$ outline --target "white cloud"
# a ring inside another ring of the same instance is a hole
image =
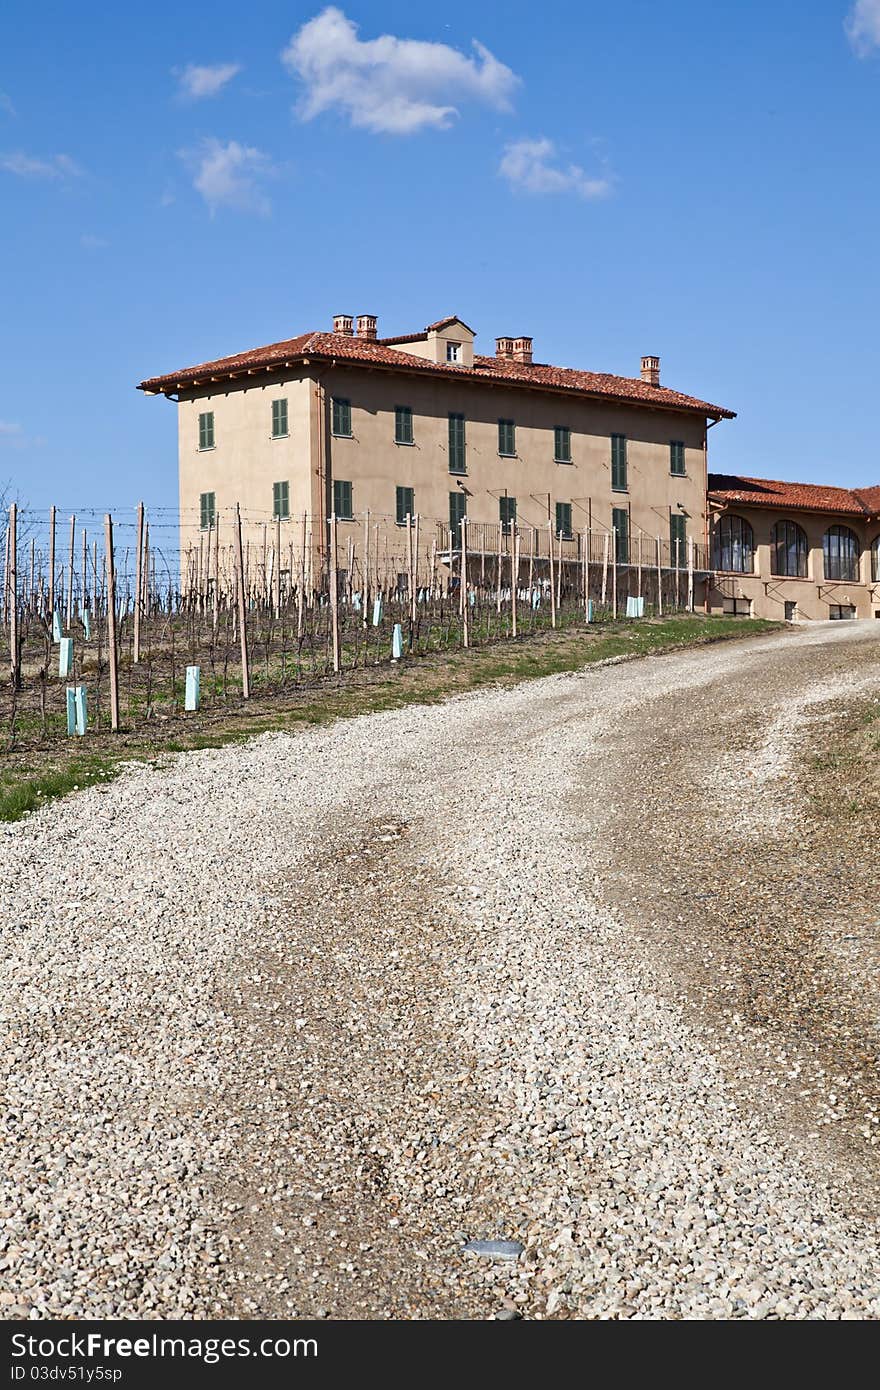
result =
[[[212,65],[200,65],[190,63],[183,69],[172,69],[173,75],[177,78],[181,95],[190,100],[196,100],[216,96],[241,70],[241,65],[237,63],[224,63]]]
[[[4,91],[0,91],[0,110],[12,117],[16,117],[17,113],[16,109],[10,96]]]
[[[225,207],[266,216],[271,211],[271,205],[260,185],[262,179],[275,173],[269,157],[257,148],[244,145],[234,140],[224,143],[212,136],[203,140],[197,149],[180,151],[181,157],[194,173],[193,185],[207,204],[213,216],[217,209]]]
[[[880,49],[880,0],[856,0],[845,21],[844,27],[851,45],[859,58],[868,56],[876,49]]]
[[[359,39],[357,26],[332,5],[301,27],[282,54],[284,66],[305,85],[298,112],[305,121],[333,108],[346,114],[353,126],[376,132],[407,134],[426,128],[446,129],[458,114],[454,101],[472,99],[501,110],[509,109],[511,97],[520,79],[477,40],[472,41],[475,56],[468,56],[445,44],[398,38],[388,34],[366,42]]]
[[[498,171],[514,189],[535,195],[573,193],[585,199],[599,199],[609,195],[613,183],[609,176],[588,176],[581,166],[574,164],[562,165],[557,162],[557,150],[553,141],[545,137],[536,139],[523,139],[510,143],[505,147]]]
[[[20,423],[0,420],[0,449],[7,448],[22,450],[34,446],[38,447],[44,445],[46,441],[44,436],[28,436]],[[0,494],[2,494],[2,486],[0,486]]]
[[[107,248],[110,243],[105,239],[99,236],[85,232],[80,238],[80,244],[83,249],[90,251],[95,251]]]
[[[35,178],[56,179],[82,176],[83,171],[73,159],[65,154],[58,154],[45,158],[33,157],[21,151],[0,155],[0,169],[24,178]]]

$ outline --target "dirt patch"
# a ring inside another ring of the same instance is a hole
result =
[[[475,1269],[461,1251],[466,1238],[494,1227],[493,1195],[476,1190],[468,1171],[469,1149],[497,1120],[480,1087],[476,1058],[434,1021],[447,990],[439,962],[467,948],[435,904],[443,902],[419,852],[420,829],[398,819],[366,820],[360,827],[334,827],[319,860],[307,865],[284,904],[261,934],[260,948],[224,1002],[249,1041],[236,1087],[225,1095],[231,1115],[242,1117],[237,1177],[220,1194],[231,1215],[232,1281],[227,1295],[231,1314],[244,1317],[441,1318],[492,1316],[500,1301],[492,1270]]]
[[[712,1045],[746,1105],[767,1115],[789,1144],[809,1151],[817,1165],[830,1164],[857,1192],[863,1207],[876,1210],[880,1172],[880,1013],[880,929],[872,851],[878,830],[877,704],[846,693],[880,677],[877,643],[864,643],[840,653],[830,648],[793,648],[790,661],[761,671],[762,707],[749,700],[748,682],[727,679],[691,693],[687,701],[662,700],[633,716],[605,756],[615,759],[619,777],[602,833],[603,896],[651,952],[661,985]]]

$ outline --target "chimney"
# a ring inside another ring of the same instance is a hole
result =
[[[357,336],[364,339],[376,340],[377,336],[377,320],[375,316],[363,314],[357,315]]]
[[[353,336],[353,320],[352,316],[343,314],[338,314],[333,316],[333,332],[339,334],[349,336]]]
[[[654,386],[660,386],[660,359],[656,356],[642,356],[641,361],[641,380],[647,384]]]
[[[531,337],[517,337],[513,342],[513,357],[515,361],[525,364],[531,364],[532,360],[532,349],[533,341]]]
[[[510,337],[498,337],[496,340],[496,358],[512,360],[514,349],[514,340]]]

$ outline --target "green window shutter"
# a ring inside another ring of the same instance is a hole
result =
[[[449,492],[449,509],[450,543],[452,547],[460,545],[460,523],[466,513],[466,495],[460,491]]]
[[[214,526],[216,514],[215,495],[214,491],[200,494],[200,527],[204,530],[210,529]]]
[[[555,510],[556,512],[556,535],[567,539],[572,535],[572,508],[570,503],[557,502]]]
[[[554,458],[556,462],[570,463],[571,457],[570,428],[565,426],[556,426],[554,432]]]
[[[684,566],[686,562],[686,517],[679,515],[670,515],[670,562],[673,567]]]
[[[449,413],[449,472],[464,474],[466,469],[465,418],[463,414],[455,413]]]
[[[289,519],[289,481],[282,481],[273,484],[273,517],[280,519]]]
[[[612,490],[627,491],[627,443],[626,436],[621,434],[611,434],[611,442],[612,464],[611,471]]]
[[[276,438],[285,437],[288,433],[288,403],[286,399],[272,400],[272,436]]]
[[[498,454],[505,456],[515,456],[516,452],[515,437],[515,421],[507,419],[498,419]]]
[[[214,412],[204,412],[199,415],[199,449],[206,449],[214,447]]]
[[[352,436],[351,405],[350,400],[334,397],[332,403],[332,431],[333,435]]]
[[[499,517],[503,534],[510,534],[512,527],[516,521],[517,502],[515,497],[508,497],[506,496],[499,499]]]
[[[670,441],[670,473],[677,476],[685,476],[685,447],[683,441]]]
[[[333,507],[335,515],[340,519],[352,519],[353,514],[352,505],[352,483],[348,481],[335,481],[333,485]]]
[[[396,521],[398,525],[405,525],[407,516],[414,517],[414,488],[398,486],[396,490]]]
[[[395,442],[401,444],[413,444],[413,427],[412,408],[398,405],[395,409]]]
[[[618,563],[627,563],[629,556],[629,514],[627,508],[613,508],[612,513],[612,526],[615,532],[616,558]]]

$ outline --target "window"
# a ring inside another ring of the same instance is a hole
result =
[[[799,525],[790,521],[779,521],[773,527],[771,533],[771,573],[776,576],[806,578],[808,549],[806,534]]]
[[[498,419],[498,451],[499,455],[512,457],[516,455],[515,432],[515,421],[506,419]]]
[[[676,568],[684,566],[686,562],[686,516],[671,514],[670,519],[670,564]]]
[[[871,546],[871,578],[873,582],[880,581],[880,535],[873,542]]]
[[[611,434],[612,461],[611,466],[611,484],[613,490],[622,491],[627,491],[627,443],[626,436],[621,434]]]
[[[273,518],[284,520],[289,519],[289,482],[285,480],[273,484]]]
[[[211,449],[215,447],[214,422],[214,411],[199,413],[199,450]]]
[[[465,474],[466,468],[465,418],[463,414],[449,413],[449,471],[452,473]]]
[[[338,481],[333,482],[333,511],[338,519],[349,520],[353,519],[352,492],[352,483],[348,481]]]
[[[396,444],[413,445],[413,422],[412,409],[407,406],[396,406],[395,411],[395,430],[394,439]]]
[[[446,358],[447,362],[457,362],[461,361],[461,343],[448,341],[446,345]]]
[[[349,400],[337,398],[332,399],[332,433],[337,436],[352,437],[351,404]]]
[[[503,535],[509,535],[516,522],[517,503],[515,497],[504,496],[499,499],[499,517]]]
[[[572,538],[572,507],[570,503],[557,502],[555,507],[556,523],[556,536],[566,539]]]
[[[612,524],[615,534],[615,551],[617,564],[627,564],[629,559],[629,514],[627,508],[613,508],[612,513]]]
[[[208,530],[214,527],[216,520],[216,499],[214,491],[200,494],[200,526],[202,530]]]
[[[449,511],[450,547],[460,546],[461,536],[461,529],[460,524],[466,513],[466,495],[462,492],[458,490],[449,493]]]
[[[747,521],[737,516],[725,516],[720,517],[716,532],[716,562],[719,570],[740,573],[752,573],[754,568],[754,536],[752,527]]]
[[[784,600],[784,618],[786,622],[796,622],[798,618],[797,602],[792,600]]]
[[[398,525],[406,525],[407,516],[414,517],[414,488],[399,486],[396,489],[396,521]]]
[[[728,597],[724,597],[722,603],[722,610],[724,615],[733,616],[751,617],[751,600],[747,598]]]
[[[856,616],[856,610],[854,606],[850,605],[832,605],[829,605],[829,618],[832,620],[854,620]]]
[[[272,438],[282,438],[288,436],[288,403],[286,398],[272,400]]]
[[[571,432],[569,426],[555,426],[554,431],[554,460],[559,463],[571,463]]]
[[[828,529],[823,538],[824,575],[826,579],[858,582],[859,574],[860,545],[854,532],[847,527],[837,524]]]
[[[685,476],[685,444],[681,441],[670,441],[670,473],[675,476]]]

